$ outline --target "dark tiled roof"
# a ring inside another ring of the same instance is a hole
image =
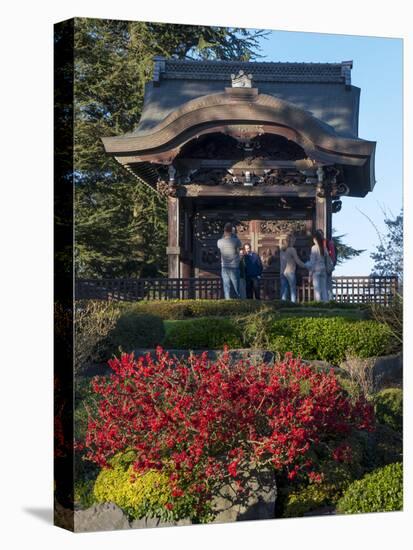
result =
[[[231,86],[231,74],[235,74],[240,70],[252,75],[252,86],[258,88],[259,93],[267,94],[291,103],[308,112],[330,127],[334,132],[344,137],[358,137],[359,88],[350,85],[350,77],[352,62],[332,63],[289,63],[255,62],[195,61],[155,58],[155,66],[153,80],[146,85],[143,113],[137,127],[132,133],[136,135],[145,135],[170,114],[186,102],[206,95],[223,92],[225,87]]]
[[[154,81],[157,82],[162,79],[228,80],[231,73],[236,73],[240,70],[253,73],[253,81],[262,82],[330,82],[351,84],[350,78],[352,65],[351,61],[336,63],[293,63],[271,62],[248,62],[226,61],[200,61],[169,59],[155,57]]]
[[[375,143],[358,138],[358,122],[360,89],[351,85],[352,61],[337,63],[285,63],[263,62],[195,61],[156,58],[153,79],[146,85],[143,110],[139,122],[135,130],[125,135],[103,139],[106,150],[117,157],[121,163],[132,166],[134,171],[146,169],[148,164],[148,155],[160,162],[169,154],[173,155],[179,140],[189,139],[198,132],[201,126],[215,122],[217,126],[233,120],[240,121],[248,120],[274,124],[297,131],[302,138],[309,140],[305,150],[319,161],[342,164],[351,187],[351,196],[363,196],[374,187],[374,159]],[[232,75],[236,75],[241,69],[247,75],[252,75],[252,88],[232,88]],[[153,177],[149,173],[141,177],[148,182]]]

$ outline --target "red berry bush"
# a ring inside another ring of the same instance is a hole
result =
[[[180,361],[158,347],[155,360],[149,355],[137,359],[127,354],[108,362],[114,373],[107,379],[94,378],[92,387],[98,398],[97,414],[89,418],[86,439],[86,458],[101,466],[110,468],[110,459],[121,451],[135,451],[134,469],[138,473],[160,469],[170,476],[172,501],[167,504],[169,511],[179,504],[179,499],[193,497],[196,506],[195,515],[201,516],[215,491],[227,481],[235,481],[242,492],[242,473],[251,468],[269,467],[283,472],[291,479],[322,480],[317,459],[321,452],[338,461],[351,460],[351,449],[343,443],[354,429],[371,430],[373,421],[372,406],[363,400],[353,402],[339,384],[333,372],[321,372],[286,353],[284,360],[272,364],[243,361],[232,362],[226,349],[218,361],[210,362],[204,354]]]

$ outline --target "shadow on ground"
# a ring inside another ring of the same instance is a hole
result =
[[[29,508],[23,508],[24,512],[37,518],[49,524],[49,525],[53,525],[53,509],[51,508],[40,508],[33,507]]]

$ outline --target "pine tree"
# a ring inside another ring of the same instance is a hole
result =
[[[375,251],[370,256],[374,262],[372,275],[387,276],[392,276],[397,275],[401,284],[403,280],[403,208],[399,215],[391,217],[386,213],[384,221],[388,232],[384,235],[378,231],[378,235],[380,242]]]
[[[234,59],[247,60],[257,58],[259,42],[266,33],[262,31],[250,31],[245,29],[91,19],[75,19],[75,134],[74,151],[75,183],[75,264],[77,277],[162,276],[166,274],[166,256],[167,214],[165,201],[127,172],[104,152],[100,137],[119,135],[133,130],[139,119],[143,104],[144,86],[152,77],[154,56],[213,59]]]
[[[334,235],[332,237],[336,251],[337,263],[339,265],[343,264],[346,261],[359,256],[366,250],[364,249],[355,249],[349,245],[343,242],[343,238],[347,235]],[[333,228],[333,234],[335,231]]]

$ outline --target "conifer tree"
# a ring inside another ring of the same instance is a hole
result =
[[[143,104],[144,86],[152,77],[154,55],[162,55],[166,57],[238,60],[249,60],[258,57],[259,42],[266,32],[258,30],[142,22],[135,22],[82,18],[75,21],[74,125],[75,129],[74,155],[75,183],[75,264],[77,277],[166,276],[166,254],[167,216],[165,200],[128,173],[113,159],[104,153],[101,137],[119,135],[131,131],[139,120]]]

